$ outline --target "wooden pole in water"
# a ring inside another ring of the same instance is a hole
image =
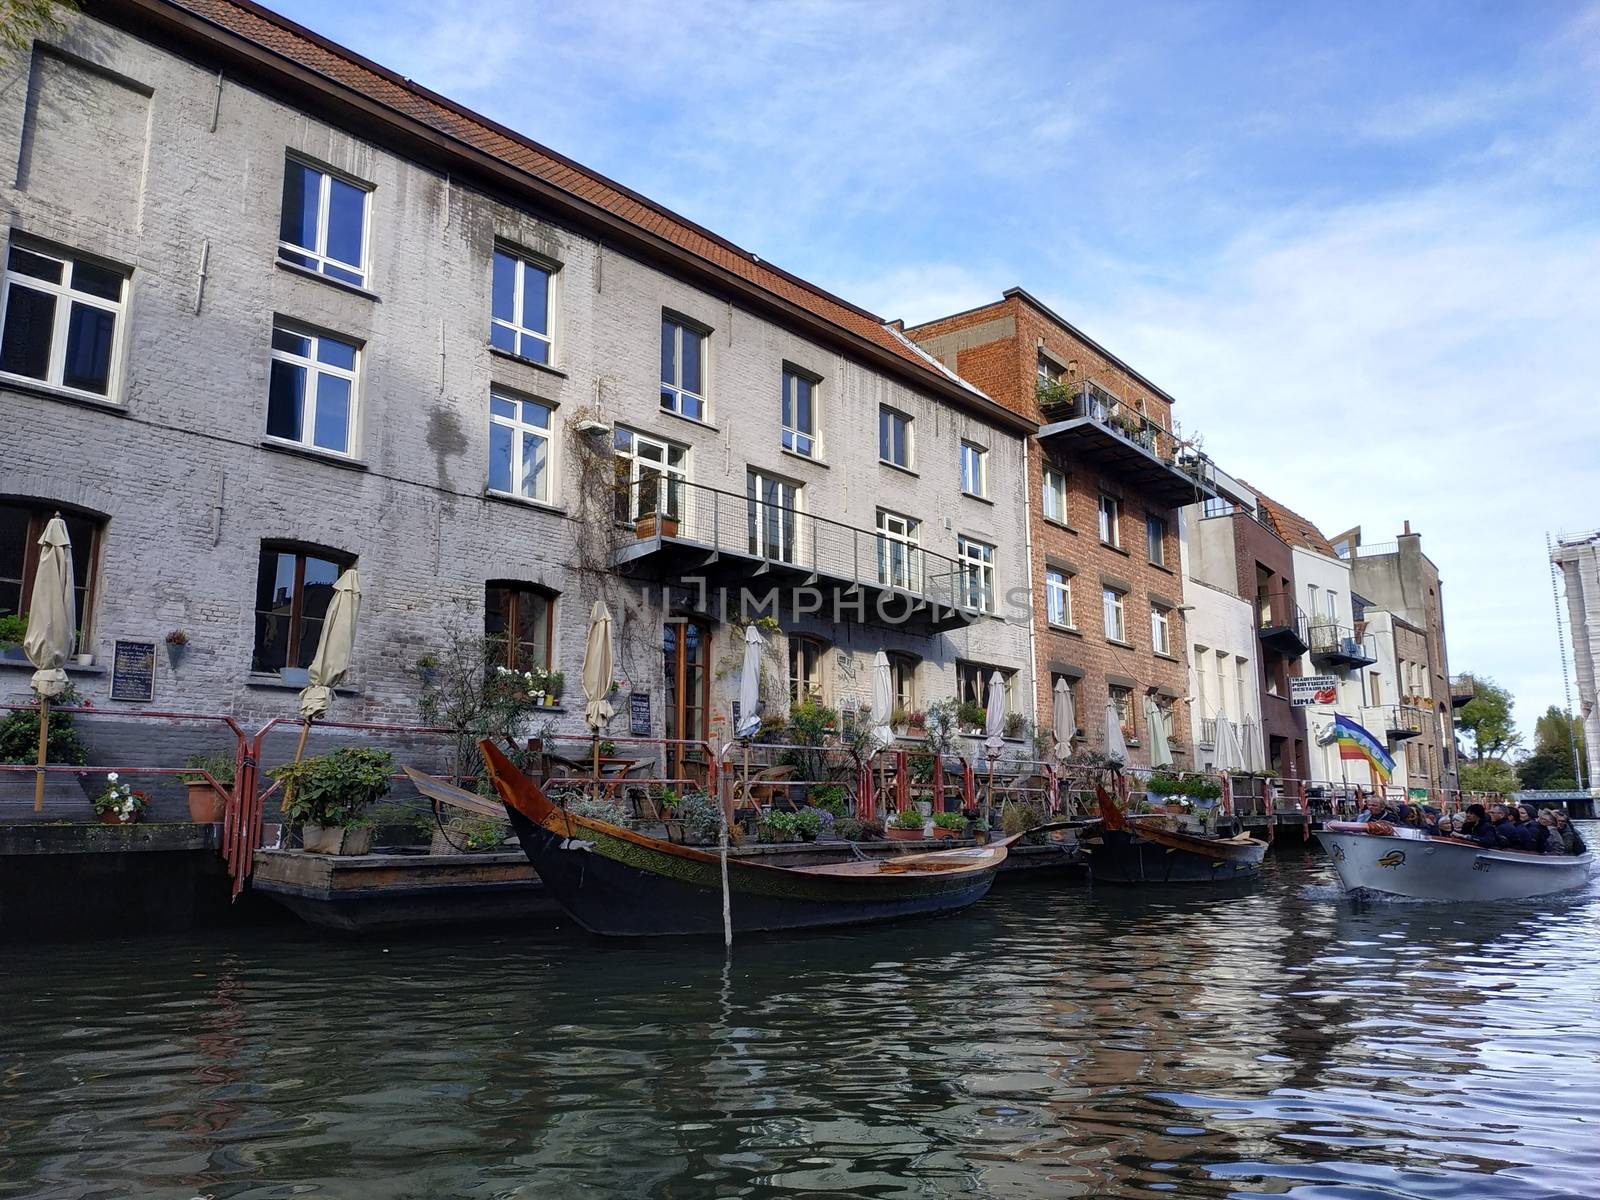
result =
[[[42,811],[45,776],[45,767],[47,756],[47,735],[49,711],[49,701],[47,696],[40,695],[40,709],[39,730],[33,812],[38,813]]]

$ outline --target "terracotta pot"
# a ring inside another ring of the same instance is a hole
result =
[[[140,818],[137,814],[126,820],[113,811],[109,810],[98,813],[101,823],[109,825],[129,825],[137,823]]]
[[[208,824],[221,822],[224,818],[227,796],[205,781],[187,783],[188,805],[191,822]]]
[[[922,828],[910,829],[903,829],[891,826],[885,830],[886,837],[892,841],[920,841],[925,840]]]
[[[1185,810],[1181,804],[1171,803],[1166,803],[1164,806],[1165,812],[1173,814],[1182,814]]]
[[[933,829],[933,835],[935,840],[952,840],[961,837],[964,831],[947,828],[935,825]]]
[[[670,537],[677,537],[679,529],[678,517],[662,514],[651,513],[639,517],[636,522],[636,535],[640,540],[657,536]]]

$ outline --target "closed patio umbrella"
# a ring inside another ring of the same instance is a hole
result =
[[[1053,694],[1053,719],[1054,753],[1058,761],[1064,762],[1070,757],[1072,739],[1076,731],[1076,715],[1070,686],[1063,677],[1056,682]]]
[[[1005,718],[1005,690],[1002,678],[998,671],[992,671],[987,686],[985,724],[985,750],[991,760],[1000,753],[1003,747],[1003,730]]]
[[[595,778],[599,778],[599,734],[615,713],[609,699],[613,670],[612,616],[605,602],[597,599],[592,606],[585,654],[582,666],[582,685],[586,700],[585,720],[593,732],[593,770]]]
[[[744,655],[741,667],[739,694],[740,717],[735,732],[736,736],[742,739],[748,739],[756,733],[761,724],[761,704],[760,681],[761,661],[765,642],[756,624],[752,622],[746,629]]]
[[[1242,750],[1233,722],[1226,717],[1219,715],[1215,720],[1215,731],[1213,769],[1220,773],[1246,769]]]
[[[890,664],[886,653],[880,649],[874,657],[870,719],[873,751],[877,752],[893,744],[895,737],[892,725],[894,702],[894,690]]]
[[[74,596],[75,582],[70,540],[65,523],[58,514],[49,521],[39,539],[39,553],[23,645],[25,654],[35,668],[30,683],[39,700],[39,739],[33,811],[42,811],[48,731],[49,700],[67,690],[68,680],[63,668],[76,640]]]
[[[361,594],[357,569],[352,567],[345,570],[335,582],[332,597],[326,611],[316,651],[309,669],[309,685],[299,694],[299,714],[307,724],[328,712],[335,687],[342,683],[350,668]]]
[[[1150,764],[1152,768],[1169,767],[1173,762],[1170,745],[1170,731],[1167,725],[1167,716],[1160,706],[1148,697],[1146,701],[1147,723],[1151,743]]]
[[[1241,747],[1241,769],[1252,771],[1264,770],[1265,764],[1260,728],[1256,722],[1242,722]]]
[[[1122,731],[1119,711],[1114,701],[1108,700],[1105,709],[1106,732],[1105,737],[1105,749],[1108,756],[1126,762],[1128,755],[1128,749]]]

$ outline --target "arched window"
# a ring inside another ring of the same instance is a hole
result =
[[[550,669],[553,659],[553,630],[557,594],[541,587],[512,581],[489,581],[485,591],[485,635],[497,642],[497,661],[514,670]]]
[[[96,572],[103,523],[99,518],[46,503],[19,499],[0,500],[0,614],[24,615],[30,603],[38,562],[39,540],[50,519],[59,512],[65,522],[71,543],[75,582],[75,611],[80,647],[89,643]]]
[[[286,668],[308,668],[317,648],[334,584],[341,572],[356,562],[354,556],[324,548],[281,542],[263,542],[259,561],[255,611],[255,636],[252,671],[273,673]]]
[[[825,652],[824,643],[813,637],[791,634],[788,639],[790,704],[795,706],[805,703],[822,704],[824,700],[823,677],[822,665]]]

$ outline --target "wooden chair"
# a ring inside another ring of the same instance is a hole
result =
[[[778,805],[780,801],[787,802],[790,786],[787,781],[793,778],[795,768],[787,765],[779,765],[765,768],[747,777],[741,772],[735,774],[733,788],[734,808],[756,808]]]

